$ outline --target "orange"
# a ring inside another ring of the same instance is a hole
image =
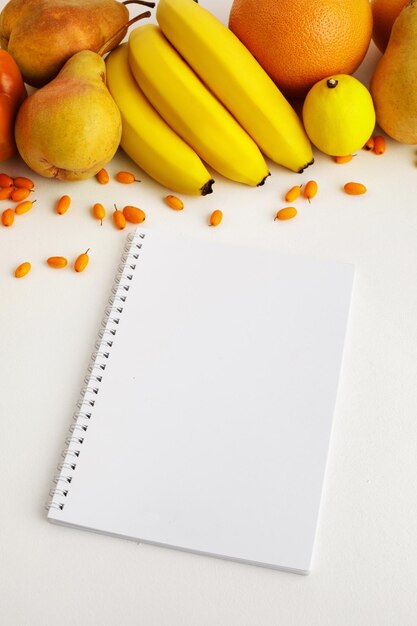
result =
[[[382,53],[384,52],[387,46],[390,36],[392,27],[395,20],[401,11],[409,2],[409,0],[371,0],[371,4],[373,16],[373,32],[372,37],[376,45]]]
[[[358,68],[366,53],[371,39],[372,29],[372,11],[368,0],[234,0],[229,17],[229,27],[252,53],[281,90],[287,97],[303,97],[316,82],[333,74],[351,74]]]

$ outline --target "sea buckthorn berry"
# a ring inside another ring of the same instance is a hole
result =
[[[115,204],[115,209],[113,213],[113,222],[117,229],[122,230],[126,227],[126,219],[122,211],[118,210]]]
[[[347,194],[352,195],[360,195],[366,193],[367,189],[363,184],[355,182],[349,182],[344,185],[344,190]]]
[[[52,256],[54,257],[49,257],[47,260],[47,264],[51,267],[57,269],[65,268],[68,262],[66,258],[61,256]]]
[[[354,156],[350,154],[350,155],[339,156],[335,156],[334,159],[337,164],[342,164],[347,163],[351,161],[353,157]]]
[[[223,213],[219,210],[214,210],[216,211],[213,211],[210,217],[209,224],[210,226],[214,226],[214,227],[218,226],[221,222],[223,217]]]
[[[169,195],[165,197],[165,201],[168,206],[172,209],[177,211],[185,209],[184,208],[184,204],[181,199],[173,195]]]
[[[96,178],[100,184],[107,184],[109,181],[109,175],[106,169],[104,168],[103,168],[96,174]]]
[[[17,267],[14,274],[16,278],[21,278],[25,276],[30,272],[31,268],[31,264],[28,262],[24,262]]]
[[[17,188],[13,190],[10,197],[12,201],[17,202],[23,201],[24,200],[29,197],[29,196],[31,192],[28,188],[23,187],[21,188]]]
[[[0,173],[0,187],[13,187],[13,178],[12,178],[6,174],[2,173]]]
[[[375,154],[380,155],[384,154],[386,150],[386,145],[385,138],[382,136],[376,136],[374,139],[374,145],[373,150]]]
[[[82,272],[87,266],[89,261],[89,257],[88,255],[89,249],[84,253],[80,254],[77,258],[74,263],[74,270],[77,272]]]
[[[285,201],[288,202],[294,202],[301,194],[301,186],[297,185],[295,186],[294,186],[286,193],[285,197]]]
[[[276,214],[274,221],[277,220],[288,220],[293,218],[297,215],[297,211],[295,207],[286,207],[284,208],[279,210]]]
[[[99,203],[95,203],[92,210],[93,211],[93,215],[96,219],[101,221],[102,226],[102,222],[105,217],[106,213],[105,209],[103,205]]]
[[[318,190],[318,186],[316,181],[312,180],[306,183],[303,194],[306,199],[310,202],[310,200],[314,198],[316,195]]]
[[[1,188],[0,189],[0,200],[5,199],[10,199],[13,191],[13,187],[3,187]]]
[[[13,225],[14,219],[14,210],[10,208],[4,210],[1,217],[2,223],[5,227],[10,227]]]
[[[123,208],[123,214],[127,222],[138,224],[142,223],[146,219],[146,215],[144,211],[139,208],[132,206],[128,205]]]
[[[16,206],[14,210],[16,215],[21,215],[26,213],[32,209],[33,205],[36,200],[32,201],[27,200],[20,203]]]
[[[57,201],[56,206],[56,213],[60,215],[61,215],[65,214],[68,210],[71,204],[71,200],[70,196],[66,195],[64,195]]]
[[[140,180],[136,179],[134,175],[132,173],[124,171],[121,171],[116,174],[116,180],[121,183],[126,184],[130,184],[134,182],[141,182]]]
[[[373,151],[374,147],[374,138],[371,136],[368,140],[363,147],[364,150],[369,151]]]
[[[20,188],[26,188],[30,190],[30,191],[34,190],[34,186],[35,186],[33,181],[25,177],[17,177],[13,179],[13,183],[15,187]]]

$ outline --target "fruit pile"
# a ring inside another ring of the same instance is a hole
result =
[[[280,0],[233,0],[229,28],[193,0],[159,0],[156,13],[158,25],[147,24],[133,29],[127,43],[119,45],[132,23],[151,14],[147,11],[130,21],[126,5],[115,0],[94,0],[69,4],[60,0],[10,0],[0,15],[0,85],[3,111],[0,159],[5,160],[13,153],[15,139],[18,151],[28,166],[40,175],[67,180],[77,180],[94,176],[113,156],[120,145],[142,170],[173,191],[204,195],[212,192],[213,179],[206,166],[231,180],[253,186],[263,185],[269,173],[265,158],[299,173],[314,162],[311,144],[324,153],[344,159],[363,146],[374,130],[375,118],[387,133],[403,142],[414,140],[406,103],[394,117],[396,103],[392,76],[402,69],[388,57],[400,54],[394,40],[412,36],[416,10],[413,2],[403,10],[405,0],[373,0],[375,19],[374,35],[380,47],[384,47],[383,35],[400,11],[391,42],[374,75],[371,95],[360,82],[351,76],[366,55],[372,32],[372,10],[368,0]],[[304,98],[301,120],[288,98]],[[39,88],[27,98],[22,76],[26,83]],[[137,4],[154,7],[154,2],[135,0]],[[105,61],[102,57],[113,49]],[[72,33],[77,26],[77,39]]]
[[[75,0],[70,3],[60,0],[9,0],[0,17],[0,161],[7,161],[16,151],[35,173],[60,180],[80,180],[94,176],[104,184],[109,180],[105,167],[120,146],[139,168],[175,194],[210,195],[216,175],[250,186],[262,186],[270,175],[268,161],[298,173],[313,164],[313,147],[342,164],[363,147],[381,155],[386,149],[383,135],[372,138],[376,122],[391,138],[404,143],[417,143],[417,67],[413,61],[417,27],[417,0],[263,0],[233,0],[228,27],[194,0],[158,0],[156,12],[157,23],[133,27],[126,43],[122,43],[132,23],[150,16],[155,3],[142,0]],[[366,54],[372,36],[383,54],[375,69],[369,90],[352,75]],[[129,205],[112,216],[118,229],[125,219],[138,224],[145,218]],[[29,210],[33,203],[19,196],[22,206],[3,215],[2,222],[8,227],[15,214]],[[1,183],[0,197],[15,200],[12,194],[29,193]],[[144,5],[148,10],[130,20],[126,4]],[[62,195],[58,212],[69,208],[69,195]],[[175,211],[183,208],[182,199],[168,200]],[[283,212],[278,220],[296,215],[294,206]],[[102,221],[104,207],[95,204],[94,215]],[[220,210],[208,223],[218,225],[222,219]],[[28,97],[25,82],[35,88]]]

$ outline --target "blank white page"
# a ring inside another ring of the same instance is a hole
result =
[[[50,511],[47,518],[52,521],[141,541],[303,573],[310,570],[353,280],[353,267],[347,264],[279,255],[275,252],[153,232],[146,232],[135,268],[124,271],[131,274],[130,287],[121,314],[111,315],[108,327],[118,328],[96,393],[88,391],[86,397],[95,397],[90,420],[81,415],[77,425],[89,424],[82,443],[72,442]],[[65,476],[72,482],[65,486]]]

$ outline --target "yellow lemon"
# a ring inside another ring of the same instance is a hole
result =
[[[375,124],[375,112],[373,103],[370,93],[362,83],[350,75],[339,74],[324,79],[316,83],[307,94],[303,107],[303,121],[307,134],[312,142],[320,151],[332,156],[348,155],[362,148],[373,132]]]

